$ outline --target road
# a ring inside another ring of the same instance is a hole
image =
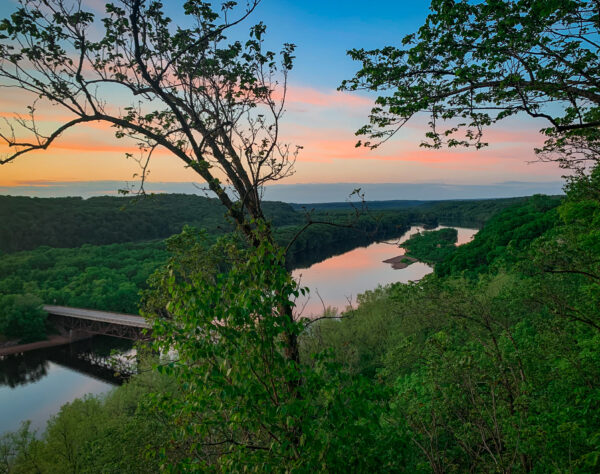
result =
[[[44,305],[44,310],[48,313],[53,315],[70,317],[89,320],[134,327],[143,328],[150,328],[150,324],[141,316],[119,313],[109,312],[94,310],[78,308],[50,305]]]

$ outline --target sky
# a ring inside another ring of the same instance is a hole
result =
[[[389,183],[466,185],[496,185],[508,182],[558,184],[562,173],[556,165],[536,162],[533,148],[543,141],[538,131],[546,123],[523,117],[512,118],[488,131],[486,139],[491,145],[483,150],[459,149],[428,150],[418,147],[426,130],[426,117],[417,117],[392,139],[375,151],[356,147],[355,130],[364,125],[373,102],[373,96],[335,91],[343,79],[350,79],[360,66],[345,55],[349,48],[373,48],[398,44],[404,35],[415,31],[423,23],[428,11],[428,2],[424,0],[404,1],[319,1],[263,0],[247,24],[263,21],[267,26],[267,44],[274,49],[286,41],[297,45],[295,65],[291,74],[286,115],[281,123],[284,141],[303,147],[296,163],[295,174],[280,183],[296,186],[309,183]],[[86,182],[132,182],[139,167],[132,161],[124,158],[125,152],[132,150],[131,146],[115,139],[112,131],[106,126],[90,125],[68,131],[51,148],[22,157],[9,165],[0,166],[0,191],[9,194],[22,194],[21,189],[49,189],[59,185],[64,192],[69,192],[68,183],[73,182],[73,195]],[[198,182],[198,177],[165,151],[153,156],[149,180],[164,183]],[[12,89],[0,88],[0,116],[11,118],[15,112],[23,113],[30,99]],[[48,108],[42,110],[42,120],[57,124],[64,116],[60,110]],[[15,8],[16,0],[3,0],[0,4],[0,18],[7,15]],[[181,15],[172,7],[180,2],[168,0],[166,4],[176,23]],[[102,4],[102,0],[84,0],[84,4],[97,8]],[[391,190],[388,199],[399,199]],[[317,202],[316,196],[304,202]],[[7,150],[0,147],[0,154]]]

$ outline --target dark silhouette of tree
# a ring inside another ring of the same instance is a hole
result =
[[[417,113],[426,112],[429,116],[429,130],[423,145],[436,148],[443,146],[485,146],[482,140],[484,128],[504,118],[520,113],[546,120],[551,125],[542,131],[549,137],[538,153],[541,159],[557,161],[564,167],[582,168],[589,162],[598,162],[600,112],[598,38],[599,29],[598,2],[591,0],[558,1],[538,0],[432,0],[430,15],[418,31],[403,38],[401,47],[390,46],[375,50],[353,49],[347,53],[363,65],[355,77],[342,83],[341,90],[365,90],[381,92],[370,114],[370,123],[359,130],[356,134],[367,136],[364,146],[375,147],[392,136]]]
[[[217,196],[246,235],[251,236],[252,227],[245,212],[253,219],[264,219],[260,201],[263,183],[281,179],[291,174],[296,150],[279,142],[279,123],[284,111],[287,76],[292,67],[294,45],[286,44],[279,55],[263,48],[264,24],[251,26],[247,41],[228,41],[226,34],[246,19],[255,9],[261,0],[252,0],[243,8],[234,2],[221,2],[221,11],[204,2],[187,1],[178,7],[184,11],[187,25],[174,25],[160,2],[145,0],[125,0],[106,5],[106,14],[100,19],[83,9],[80,2],[67,0],[24,0],[18,10],[0,23],[0,76],[4,85],[28,91],[34,99],[26,114],[8,122],[0,136],[13,151],[0,160],[4,165],[31,151],[49,148],[67,129],[91,122],[106,122],[114,128],[116,138],[132,137],[139,146],[142,187],[154,149],[165,148],[197,173]],[[53,130],[48,130],[36,120],[36,112],[43,103],[62,108],[71,117]],[[115,103],[115,93],[128,95],[129,103]],[[237,202],[226,192],[227,188],[234,192]]]

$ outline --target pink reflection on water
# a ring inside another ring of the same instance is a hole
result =
[[[309,288],[310,292],[308,298],[300,298],[296,301],[298,313],[302,310],[300,317],[314,317],[322,314],[324,307],[332,306],[342,311],[350,304],[354,305],[358,294],[374,289],[378,286],[398,282],[406,283],[410,281],[418,281],[433,270],[430,266],[420,262],[415,263],[403,269],[396,270],[389,264],[383,263],[384,260],[404,254],[404,250],[396,246],[416,233],[424,231],[422,227],[414,226],[399,239],[394,240],[389,243],[375,243],[365,247],[357,248],[341,255],[335,256],[306,268],[294,270],[293,275],[300,282],[301,286]],[[471,240],[477,229],[458,228],[458,246]]]

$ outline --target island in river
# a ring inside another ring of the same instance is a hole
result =
[[[399,256],[395,257],[389,259],[383,260],[383,263],[391,264],[392,268],[397,270],[399,269],[403,269],[414,263],[418,261],[417,259],[404,255]]]

